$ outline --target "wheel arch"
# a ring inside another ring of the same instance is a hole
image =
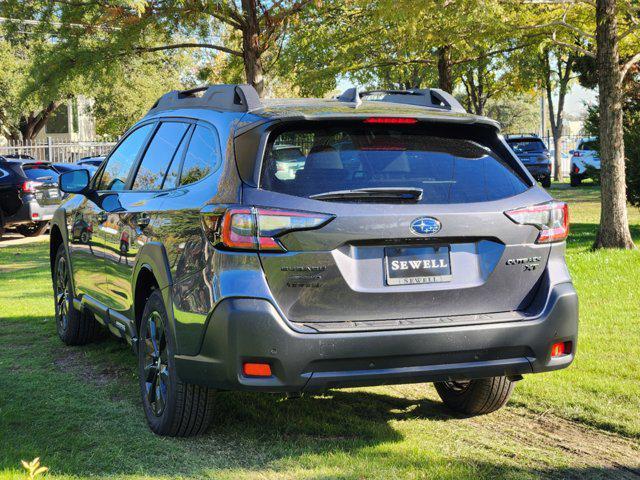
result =
[[[171,298],[171,287],[172,282],[170,269],[167,255],[164,246],[158,242],[149,242],[142,247],[138,255],[138,259],[133,274],[133,293],[132,318],[135,328],[135,336],[137,337],[140,330],[140,325],[146,302],[149,297],[154,290],[160,290],[164,301],[169,321],[169,328],[173,336],[174,332],[173,309]]]

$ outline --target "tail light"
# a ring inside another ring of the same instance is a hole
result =
[[[335,217],[320,213],[252,207],[231,207],[216,217],[205,217],[205,227],[215,244],[231,249],[241,250],[283,252],[286,250],[277,238],[289,232],[314,229],[324,226]]]
[[[34,194],[36,193],[36,188],[42,184],[41,182],[29,181],[24,181],[21,186],[21,190],[23,193]]]
[[[535,243],[546,243],[562,241],[567,238],[569,231],[568,206],[567,203],[552,201],[547,203],[511,210],[504,213],[517,224],[528,225],[532,225],[541,230]]]

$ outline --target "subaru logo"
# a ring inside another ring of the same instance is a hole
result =
[[[436,233],[441,229],[441,223],[437,219],[429,217],[421,217],[415,219],[411,222],[410,226],[412,233],[422,235],[428,235]]]

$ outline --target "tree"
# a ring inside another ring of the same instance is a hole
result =
[[[341,77],[363,85],[370,85],[374,87],[407,88],[437,86],[451,93],[460,81],[460,72],[467,63],[477,61],[485,56],[491,58],[521,47],[513,43],[506,46],[506,38],[514,33],[506,30],[495,18],[500,18],[502,9],[500,1],[457,0],[416,2],[409,0],[354,0],[347,2],[340,0],[326,0],[310,9],[304,21],[297,20],[283,47],[282,61],[279,66],[281,75],[290,75],[304,94],[320,95],[334,89]],[[493,47],[479,52],[477,46],[479,42]]]
[[[620,68],[618,45],[620,38],[618,31],[616,0],[596,0],[596,55],[599,84],[600,118],[599,130],[601,163],[602,205],[599,229],[595,243],[596,248],[606,247],[635,248],[629,229],[627,216],[624,150],[622,92],[622,81],[629,68],[640,59],[637,54]]]
[[[4,16],[40,22],[38,32],[57,38],[56,47],[75,59],[71,67],[96,61],[113,60],[123,56],[137,56],[145,53],[184,49],[201,49],[218,51],[242,59],[246,81],[255,87],[261,96],[264,91],[265,56],[269,53],[277,54],[278,47],[291,20],[302,13],[311,4],[313,0],[220,0],[216,1],[194,0],[180,0],[173,2],[162,2],[154,0],[89,1],[73,2],[58,0],[42,0],[25,3],[20,0],[6,0],[3,4]],[[226,27],[239,35],[240,39],[237,49],[215,42],[220,30]],[[69,68],[68,61],[63,67]]]
[[[640,60],[640,7],[628,0],[601,0],[578,2],[550,1],[531,9],[532,15],[524,28],[532,28],[545,32],[550,41],[557,45],[594,59],[596,64],[600,107],[600,135],[601,181],[602,188],[600,222],[594,248],[635,248],[629,229],[626,205],[622,90],[625,76]],[[564,41],[561,35],[569,31],[581,38],[578,44]],[[624,60],[620,60],[621,50]]]
[[[0,134],[12,140],[32,140],[44,127],[47,121],[70,93],[62,89],[55,94],[47,89],[33,89],[34,83],[29,74],[36,66],[38,59],[37,52],[47,47],[39,40],[31,40],[25,36],[15,37],[12,42],[5,40],[0,40],[0,63],[2,67],[0,71]],[[0,38],[7,37],[0,32]]]
[[[539,56],[539,64],[541,68],[541,81],[547,97],[549,118],[554,145],[554,180],[561,181],[561,138],[563,130],[564,108],[570,82],[573,78],[572,73],[578,54],[572,50],[560,47],[545,46]],[[556,88],[558,93],[557,108],[554,104],[553,98]]]

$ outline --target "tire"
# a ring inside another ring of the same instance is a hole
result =
[[[577,175],[571,174],[570,177],[570,183],[571,187],[578,187],[580,186],[582,182],[582,178],[581,177]]]
[[[84,244],[88,244],[90,240],[90,238],[89,233],[85,230],[83,230],[79,238],[80,243]]]
[[[542,187],[546,189],[551,187],[551,179],[548,175],[547,177],[544,177],[541,182]]]
[[[3,213],[1,209],[0,210],[0,239],[1,239],[5,232],[4,214]]]
[[[511,381],[506,376],[501,376],[460,382],[438,382],[434,384],[437,391],[446,406],[455,411],[467,415],[483,415],[496,411],[506,404],[516,383]]]
[[[184,383],[177,376],[174,357],[175,351],[174,339],[168,330],[168,318],[163,299],[159,290],[155,290],[148,299],[142,316],[138,346],[139,382],[144,412],[149,426],[154,433],[164,436],[187,437],[204,433],[209,425],[213,415],[214,391],[205,387]]]
[[[16,226],[16,231],[22,235],[26,237],[35,237],[43,234],[47,227],[48,223],[47,220],[43,222],[37,222],[30,224],[24,224]]]
[[[83,345],[90,342],[99,336],[100,328],[98,323],[91,314],[84,314],[77,310],[73,305],[73,290],[71,285],[71,281],[68,261],[64,247],[64,245],[60,245],[57,251],[53,276],[53,281],[56,327],[58,335],[65,345]]]

